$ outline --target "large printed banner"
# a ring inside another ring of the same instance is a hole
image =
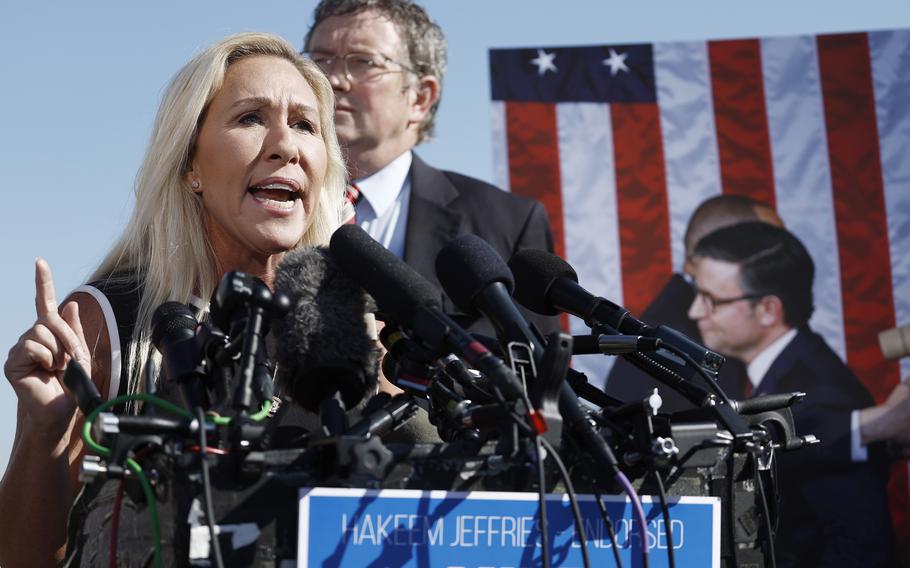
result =
[[[876,339],[879,331],[910,322],[910,30],[895,31],[755,39],[490,50],[496,180],[502,188],[541,200],[548,209],[559,252],[574,266],[584,287],[640,314],[684,260],[683,233],[696,205],[716,194],[743,194],[776,206],[787,227],[805,243],[816,264],[814,327],[843,358],[880,402],[900,379],[910,377],[910,360],[885,362]],[[910,541],[906,470],[904,466],[892,485],[898,533]],[[604,383],[611,361],[608,357],[575,357],[572,363],[595,384]],[[570,320],[571,333],[588,333],[582,321]]]
[[[467,492],[314,488],[301,490],[299,511],[298,566],[435,566],[455,568],[529,567],[542,565],[537,493]],[[633,517],[631,503],[623,497],[607,496],[603,497],[616,537],[616,546],[624,566],[637,566],[641,560],[642,545],[647,545],[650,567],[669,566],[668,547],[672,546],[677,566],[718,567],[720,558],[720,499],[713,497],[668,497],[670,529],[665,526],[659,502],[642,497],[647,527],[645,532]],[[554,566],[583,566],[583,558],[567,495],[547,495],[547,516],[550,556]],[[591,566],[614,566],[614,553],[603,515],[593,495],[578,495]]]

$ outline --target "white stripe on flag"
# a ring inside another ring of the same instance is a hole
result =
[[[807,36],[763,39],[761,43],[766,105],[776,190],[777,209],[785,224],[805,245],[815,264],[816,274],[813,288],[815,308],[810,324],[842,358],[846,358],[839,260],[831,176],[827,149],[825,124],[815,39]]]
[[[673,268],[677,272],[681,272],[685,257],[683,237],[690,217],[696,206],[708,198],[722,193],[707,48],[705,42],[654,43],[655,77],[664,151]]]
[[[622,286],[613,140],[612,127],[609,105],[598,103],[561,103],[556,106],[566,253],[567,260],[577,272],[580,284],[593,293],[622,304]],[[590,382],[599,387],[603,385],[614,358],[597,355],[573,357],[573,367],[587,375]],[[580,319],[570,318],[571,334],[587,334],[591,331]]]
[[[907,244],[910,239],[910,162],[907,158],[910,145],[910,33],[903,32],[870,32],[869,37],[874,93],[875,97],[887,217],[896,321],[898,325],[910,325],[910,255]],[[910,357],[901,359],[901,380],[910,379]]]
[[[510,191],[510,187],[506,115],[506,103],[503,101],[492,101],[491,108],[492,141],[493,161],[493,180],[495,185],[506,191]]]

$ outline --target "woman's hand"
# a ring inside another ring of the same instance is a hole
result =
[[[75,409],[75,400],[62,381],[63,373],[70,359],[75,359],[87,373],[92,373],[91,359],[75,302],[68,302],[59,313],[50,268],[46,261],[39,258],[36,262],[36,301],[37,321],[20,338],[10,351],[4,368],[5,374],[17,395],[20,406],[28,415],[33,426],[45,431],[56,431],[61,434],[68,425]]]

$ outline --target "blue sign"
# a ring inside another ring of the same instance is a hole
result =
[[[450,568],[527,567],[542,565],[537,493],[498,492],[465,492],[310,488],[301,490],[299,512],[298,565],[313,567],[357,566],[362,567],[446,567]],[[624,566],[640,566],[642,543],[648,546],[650,567],[668,566],[667,547],[673,546],[677,566],[719,567],[720,545],[720,499],[713,497],[669,497],[668,504],[672,536],[671,544],[659,501],[641,497],[648,525],[644,533],[628,499],[616,496],[603,496],[616,533],[617,545]],[[584,565],[569,500],[562,494],[547,495],[547,516],[551,565],[565,567]],[[614,566],[614,554],[606,525],[594,496],[578,495],[590,559],[592,566]]]

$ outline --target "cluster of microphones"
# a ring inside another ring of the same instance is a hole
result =
[[[249,474],[251,451],[298,449],[316,460],[293,461],[297,468],[316,464],[311,482],[345,483],[354,473],[382,483],[394,468],[389,448],[380,441],[415,418],[421,406],[441,439],[457,450],[495,446],[495,454],[521,462],[536,458],[540,495],[545,489],[545,459],[554,458],[570,496],[574,493],[560,455],[583,461],[591,487],[619,488],[630,495],[642,526],[647,522],[628,474],[630,467],[652,472],[672,462],[682,467],[714,467],[719,446],[759,456],[760,469],[767,469],[771,451],[795,449],[816,442],[811,435],[797,436],[788,407],[805,396],[798,392],[731,401],[715,381],[725,358],[667,326],[653,327],[633,317],[628,310],[583,288],[570,264],[554,254],[535,249],[519,249],[507,263],[489,244],[473,234],[454,238],[437,254],[437,278],[460,313],[446,311],[443,292],[354,224],[336,230],[329,247],[305,247],[287,254],[278,268],[272,289],[255,276],[236,271],[226,274],[212,296],[207,316],[178,301],[162,304],[153,315],[151,341],[160,354],[160,374],[151,356],[146,363],[144,393],[119,398],[148,401],[139,416],[105,414],[119,399],[104,403],[86,375],[70,368],[64,378],[85,414],[105,459],[85,458],[83,480],[126,476],[125,466],[135,450],[151,443],[178,457],[183,447],[200,454],[205,488],[211,488],[205,456],[210,450],[227,456],[238,466],[228,470]],[[661,404],[658,392],[639,401],[620,401],[607,395],[570,366],[573,354],[620,355],[690,401],[695,411],[680,419],[679,433],[668,420],[655,424]],[[526,319],[518,305],[543,315],[572,314],[585,322],[591,333],[574,336],[558,331],[545,335]],[[319,420],[291,445],[270,445],[288,408],[302,408]],[[465,317],[488,320],[496,337],[472,334],[460,322]],[[377,392],[380,374],[405,393],[393,396]],[[773,421],[775,436],[755,425]],[[374,316],[381,324],[377,345]],[[275,462],[287,466],[280,451]]]
[[[719,463],[718,447],[754,456],[759,470],[768,471],[774,450],[792,450],[817,442],[812,435],[797,436],[789,407],[806,395],[793,392],[731,401],[716,382],[725,358],[669,327],[646,325],[620,306],[583,288],[570,264],[549,251],[518,249],[507,264],[488,243],[470,234],[451,240],[436,257],[436,275],[459,313],[452,315],[441,291],[356,225],[345,225],[335,232],[328,247],[303,247],[284,256],[271,287],[252,275],[237,271],[226,273],[211,297],[207,316],[178,301],[161,304],[152,317],[151,341],[161,357],[146,360],[143,392],[104,402],[87,375],[72,363],[63,377],[86,416],[88,442],[100,455],[85,458],[80,475],[85,480],[129,477],[127,465],[142,482],[141,467],[130,459],[141,447],[157,447],[179,465],[185,452],[197,453],[205,488],[207,508],[212,502],[207,452],[225,456],[226,471],[248,478],[261,476],[266,466],[307,468],[307,483],[384,482],[396,466],[386,436],[410,423],[422,407],[440,439],[465,459],[483,450],[508,459],[524,472],[535,458],[541,519],[544,524],[545,461],[553,458],[570,497],[575,493],[561,456],[581,465],[587,486],[627,492],[642,526],[648,523],[629,477],[656,473],[658,467],[711,469]],[[658,391],[638,402],[612,399],[570,366],[573,354],[619,355],[691,401],[694,410],[679,414],[678,428],[662,413]],[[583,320],[592,332],[575,336],[557,331],[545,335],[526,318],[518,306],[543,315],[571,314]],[[289,408],[318,419],[287,444],[273,443]],[[466,317],[489,321],[494,338],[470,333],[460,322]],[[124,400],[144,402],[140,415],[113,414],[110,409]],[[377,392],[380,374],[404,392],[395,396]],[[413,438],[399,459],[410,460],[424,440]],[[214,511],[206,514],[213,535]],[[575,505],[576,528],[583,524]],[[289,459],[286,449],[302,453]],[[436,443],[423,457],[432,457]],[[263,459],[269,449],[280,451]]]
[[[458,236],[440,251],[436,261],[437,276],[447,294],[462,313],[489,320],[497,337],[474,336],[443,310],[442,294],[434,285],[355,225],[336,230],[329,247],[306,247],[288,254],[278,269],[273,291],[256,278],[239,272],[228,273],[212,297],[209,326],[200,326],[188,306],[172,302],[160,306],[153,320],[153,342],[161,353],[166,382],[180,385],[188,407],[229,406],[243,414],[274,394],[272,380],[295,403],[322,416],[323,427],[336,436],[349,427],[344,415],[376,393],[378,371],[413,398],[424,399],[443,440],[475,437],[486,427],[494,430],[504,422],[534,436],[547,432],[556,444],[563,429],[601,464],[613,470],[618,466],[603,436],[599,434],[579,396],[600,407],[624,403],[607,396],[569,366],[572,354],[622,355],[700,407],[708,407],[735,438],[747,439],[753,432],[739,414],[786,406],[794,397],[766,397],[753,401],[731,401],[715,384],[723,357],[670,328],[649,326],[632,316],[629,311],[582,288],[572,267],[557,255],[542,250],[521,249],[506,263],[488,243],[473,235]],[[591,328],[591,335],[543,334],[524,317],[516,302],[544,316],[565,313],[578,316]],[[379,336],[386,351],[380,364],[378,347],[364,318],[373,311],[384,326]],[[275,339],[274,362],[268,357],[265,338],[270,326]]]

